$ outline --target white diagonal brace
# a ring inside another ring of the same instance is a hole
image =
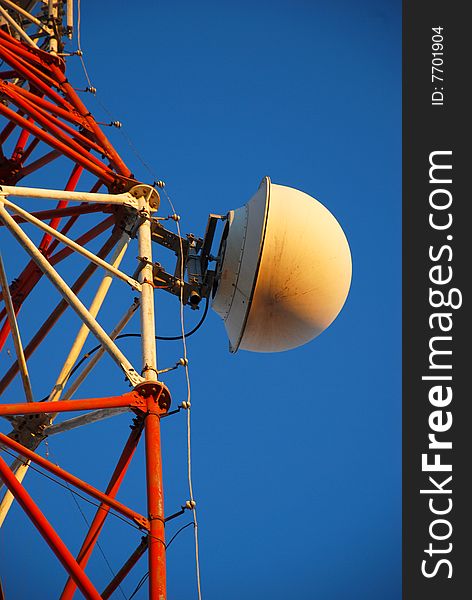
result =
[[[0,527],[2,526],[5,519],[12,504],[14,500],[13,494],[7,489],[2,500],[0,504]],[[16,479],[21,483],[23,480],[30,465],[30,461],[25,462],[21,461],[16,467],[12,465],[15,475]]]
[[[101,344],[125,373],[132,385],[136,386],[144,380],[135,370],[128,360],[103,329],[92,316],[87,309],[38,249],[5,209],[2,202],[0,200],[0,217],[6,226],[68,303],[95,336]]]
[[[16,186],[0,185],[0,194],[7,196],[13,196],[31,198],[39,198],[51,200],[67,200],[75,202],[86,202],[106,204],[115,204],[138,208],[138,200],[131,194],[127,192],[120,194],[106,194],[89,192],[57,190]]]
[[[82,324],[71,348],[68,356],[63,366],[48,400],[53,401],[59,400],[71,373],[70,372],[74,365],[85,343],[89,333],[89,329],[86,325]],[[110,275],[106,275],[102,280],[93,300],[89,307],[89,311],[93,318],[96,318],[111,285],[113,279]],[[112,267],[118,268],[124,256],[130,240],[129,235],[124,232],[118,242],[111,260]]]
[[[100,347],[77,377],[66,390],[63,397],[64,400],[71,398],[102,357],[105,351],[103,347]],[[113,330],[110,334],[110,339],[115,340],[116,338],[126,325],[139,307],[139,299],[136,297],[134,302]]]
[[[57,239],[94,263],[108,271],[116,277],[124,281],[138,291],[141,291],[141,284],[134,279],[108,263],[108,262],[100,258],[79,244],[35,217],[25,210],[6,199],[2,198],[2,202],[14,212],[22,217],[27,221],[35,225],[39,228]]]
[[[48,428],[47,433],[48,436],[66,432],[81,426],[100,421],[129,411],[129,407],[119,407],[121,408],[101,409],[95,411],[91,411],[84,414],[64,421]]]
[[[53,33],[51,29],[34,16],[32,15],[22,7],[15,3],[10,0],[0,0],[0,4],[7,6],[23,16],[32,23],[36,25],[44,31],[49,34]]]
[[[33,395],[25,357],[22,344],[19,330],[12,299],[10,293],[8,282],[2,258],[1,251],[0,254],[0,288],[3,292],[3,298],[8,320],[10,324],[11,332],[16,353],[20,372],[26,399],[29,402],[33,402]]]
[[[18,34],[24,41],[34,48],[38,48],[37,44],[33,41],[23,29],[10,15],[4,8],[0,6],[0,14],[5,20]]]

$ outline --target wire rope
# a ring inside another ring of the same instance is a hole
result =
[[[69,374],[69,378],[76,372],[85,361],[102,347],[101,345],[97,345],[85,353],[81,359],[74,365]],[[203,324],[206,318],[209,306],[209,301],[207,297],[204,311],[200,320],[194,328],[185,334],[186,339],[187,338],[194,334]],[[161,341],[179,341],[183,338],[180,334],[179,336],[155,336],[155,339]],[[126,333],[118,335],[113,339],[115,340],[137,337],[141,337],[142,333]]]
[[[49,475],[32,464],[30,464],[30,469],[48,479],[72,493],[86,502],[100,509],[100,504],[91,500],[75,490],[67,487],[66,484]],[[109,514],[119,519],[134,529],[142,533],[142,528],[136,525],[126,518],[114,512],[110,508]],[[21,456],[9,451],[5,448],[0,448],[0,450],[6,453],[12,457],[21,461],[24,462],[24,460]],[[165,543],[160,538],[153,536],[147,531],[147,534],[162,543]]]
[[[197,588],[198,600],[202,600],[201,587],[201,580],[199,550],[198,522],[193,490],[192,467],[191,444],[191,387],[188,362],[188,357],[185,330],[184,313],[183,288],[181,288],[180,295],[180,309],[181,331],[182,344],[185,363],[185,370],[187,390],[187,475],[190,500],[192,504],[192,511],[194,527],[195,553]],[[182,257],[183,255],[183,245],[181,231],[179,221],[175,221],[180,244],[180,251]],[[164,187],[164,192],[173,211],[176,212],[172,200]],[[184,276],[184,267],[182,259],[180,262],[181,268],[181,281]]]
[[[188,405],[187,416],[187,476],[190,499],[193,505],[192,509],[194,529],[196,573],[198,600],[202,600],[199,549],[198,524],[193,489],[191,446],[191,388],[188,362],[186,338],[190,335],[185,333],[183,293],[183,288],[180,289],[180,312],[181,334],[177,339],[181,338],[185,362],[185,370],[187,390],[187,401]],[[122,134],[132,151],[144,167],[155,181],[159,180],[156,175],[148,164],[143,158],[129,136],[120,128]],[[183,256],[183,245],[180,224],[176,221],[177,232],[179,239],[181,256]],[[164,193],[173,213],[176,214],[175,207],[165,187],[162,187]],[[84,72],[90,88],[94,89],[90,81],[82,54],[80,57],[84,68]],[[78,42],[79,50],[81,50],[79,41],[80,31],[80,0],[78,0],[79,4],[78,11]],[[201,321],[195,330],[199,328],[205,319],[208,306],[208,298],[204,314]],[[110,112],[97,97],[97,100],[104,110],[111,116]],[[184,274],[184,264],[181,260],[181,280],[183,280]],[[160,339],[157,335],[155,339]]]

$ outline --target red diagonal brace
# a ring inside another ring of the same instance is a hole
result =
[[[0,443],[8,447],[25,458],[39,465],[43,468],[71,484],[86,493],[109,506],[124,516],[132,520],[145,529],[149,530],[149,522],[145,517],[105,494],[89,484],[56,465],[2,433],[0,433]]]
[[[3,459],[0,456],[0,477],[17,500],[25,512],[46,541],[64,567],[76,581],[77,585],[84,595],[89,600],[101,600],[101,597],[85,573],[79,566],[70,552],[64,543],[52,527],[49,522],[17,479]]]
[[[148,540],[145,536],[141,541],[139,545],[115,576],[102,593],[103,600],[108,600],[121,583],[146,551],[148,546]]]
[[[17,286],[14,293],[12,293],[12,299],[17,313],[25,300],[42,276],[42,273],[32,260],[26,267],[16,282]],[[102,233],[115,223],[115,217],[111,215],[75,240],[79,244],[84,245]],[[49,261],[51,265],[55,265],[73,253],[73,249],[69,247],[65,247],[50,257]],[[0,330],[0,351],[5,342],[10,331],[10,324],[7,320]],[[48,254],[57,246],[58,240],[54,240],[48,247],[49,241],[47,238],[43,238]],[[0,320],[5,316],[5,309],[0,311]],[[74,217],[69,220],[70,227],[72,226]],[[67,223],[61,232],[66,233]],[[0,299],[3,299],[1,292]],[[43,241],[39,247],[42,247]],[[50,234],[45,234],[50,237]]]
[[[24,349],[26,360],[32,355],[58,320],[70,305],[63,298],[52,311]],[[71,290],[77,295],[98,268],[95,263],[89,263],[73,284]],[[19,371],[18,361],[16,360],[0,381],[0,394],[2,394]],[[105,258],[115,245],[120,235],[120,230],[116,229],[104,244],[97,254],[101,258]]]
[[[106,491],[108,497],[113,498],[116,496],[135,451],[142,432],[142,424],[133,428],[108,485]],[[106,519],[109,513],[109,506],[102,503],[98,509],[88,531],[77,557],[78,564],[83,568],[85,568],[92,553]],[[73,596],[77,587],[73,579],[69,577],[59,600],[70,600]]]
[[[0,112],[7,118],[23,128],[28,130],[34,135],[75,162],[79,163],[106,183],[110,185],[116,183],[117,177],[110,169],[104,165],[101,166],[97,164],[95,159],[82,148],[76,150],[76,145],[71,141],[67,144],[62,141],[63,135],[53,136],[20,116],[12,110],[0,103]]]
[[[35,102],[39,106],[56,115],[72,123],[88,129],[88,125],[84,118],[80,116],[78,112],[64,109],[36,95],[21,87],[15,86],[17,93]],[[4,85],[8,87],[15,85],[8,82],[4,82]]]
[[[5,62],[11,66],[19,73],[31,82],[33,86],[50,98],[60,106],[64,107],[66,109],[70,108],[69,102],[47,84],[41,77],[34,73],[33,68],[32,69],[25,65],[22,60],[17,57],[8,49],[5,44],[0,43],[0,56]],[[59,84],[56,84],[59,89]]]

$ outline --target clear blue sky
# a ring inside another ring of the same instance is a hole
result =
[[[164,181],[182,219],[182,231],[203,234],[208,213],[224,213],[247,202],[264,175],[313,195],[334,213],[346,232],[353,253],[353,282],[347,305],[331,328],[311,344],[288,353],[261,355],[243,352],[230,356],[222,321],[210,313],[204,328],[188,341],[191,371],[194,486],[199,518],[203,600],[287,600],[398,600],[401,596],[401,389],[400,385],[401,133],[401,3],[389,1],[273,2],[94,2],[83,0],[82,43],[89,71],[100,100],[119,121],[154,173]],[[0,533],[0,562],[8,600],[25,600],[33,588],[36,600],[51,600],[62,590],[63,570],[21,512],[15,508]],[[103,487],[127,435],[128,417],[122,417],[49,440],[51,459],[95,484]],[[30,472],[26,485],[74,552],[87,526],[68,492]],[[187,499],[184,416],[180,414],[163,422],[166,513],[173,513]],[[187,527],[167,551],[169,600],[196,598],[192,530]],[[111,517],[101,544],[111,567],[117,569],[139,542],[140,534]],[[67,352],[58,336],[58,349],[31,362],[33,382],[39,398],[49,393],[57,358]],[[113,365],[107,361],[83,390],[83,395],[124,393],[128,389]],[[144,512],[145,492],[141,450],[118,498]],[[158,297],[158,333],[173,335],[179,331],[178,301]],[[138,179],[153,180],[118,131],[106,130]],[[104,312],[103,324],[112,326],[133,295],[115,282],[116,302]],[[111,575],[101,553],[96,550],[88,572],[101,590]],[[173,364],[182,354],[179,343],[159,343],[160,368]],[[184,375],[179,370],[166,378],[176,405],[186,398]],[[127,598],[148,568],[144,559],[122,587]],[[98,120],[111,120],[96,100],[88,94],[85,99]],[[76,59],[68,61],[75,87],[86,87]],[[132,358],[138,357],[138,343],[123,342]],[[78,322],[69,316],[60,335],[69,327],[71,338]],[[168,537],[189,518],[170,523]],[[79,500],[87,517],[93,515],[93,508]],[[39,177],[27,181],[31,186],[48,184]],[[10,259],[20,266],[27,260],[21,256]],[[138,250],[130,251],[130,269]],[[199,316],[188,314],[188,327]],[[170,214],[163,197],[162,214]],[[57,301],[55,292],[43,302]]]

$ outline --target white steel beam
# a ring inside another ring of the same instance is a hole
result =
[[[50,35],[51,29],[44,24],[38,19],[22,7],[15,3],[10,0],[0,0],[0,4],[7,6],[11,8],[23,16],[32,23],[36,25]]]
[[[50,401],[55,401],[59,400],[71,373],[70,372],[74,365],[85,343],[89,333],[89,329],[86,325],[82,324],[65,362],[48,399]],[[113,279],[110,275],[106,275],[102,280],[89,309],[91,315],[96,318],[109,290]],[[130,238],[125,232],[119,240],[111,259],[111,263],[114,268],[118,268],[125,254]]]
[[[122,408],[104,409],[89,412],[67,420],[52,426],[47,429],[47,435],[49,436],[65,432],[81,426],[100,421],[130,411],[130,409],[126,407]]]
[[[154,299],[153,271],[152,262],[152,241],[149,200],[151,196],[151,192],[145,196],[139,197],[140,209],[140,213],[150,218],[144,219],[139,227],[138,232],[139,255],[144,262],[144,266],[139,274],[139,280],[142,286],[141,295],[141,338],[143,369],[142,372],[145,380],[156,380],[158,376],[157,369],[157,362],[155,332]]]
[[[64,401],[70,399],[93,369],[105,353],[105,350],[102,345],[90,359],[84,368],[76,378],[70,385],[65,392],[63,396]],[[110,339],[114,341],[129,321],[139,306],[139,299],[136,297],[134,302],[110,334]]]
[[[0,188],[0,195],[21,197],[30,198],[38,198],[52,200],[67,200],[77,202],[86,202],[106,204],[115,204],[127,206],[138,209],[138,200],[131,194],[127,192],[120,194],[107,194],[87,192],[58,190],[1,185]]]
[[[0,14],[10,26],[14,28],[15,30],[24,41],[33,47],[37,49],[38,48],[37,44],[33,41],[23,29],[11,16],[1,5],[0,7]]]
[[[1,527],[14,500],[13,494],[7,489],[2,500],[0,504],[0,527]],[[12,466],[16,478],[21,484],[27,472],[30,465],[30,461],[25,462],[21,462],[16,459],[19,463],[16,468],[14,464]]]
[[[10,324],[11,333],[15,349],[26,399],[29,402],[33,402],[33,394],[26,361],[24,353],[19,330],[14,308],[9,288],[8,281],[3,262],[1,252],[0,253],[0,287],[3,292],[3,296],[7,317]]]
[[[107,270],[116,277],[124,281],[138,291],[141,291],[141,284],[134,279],[108,263],[108,262],[100,258],[83,246],[79,244],[35,217],[28,212],[8,200],[4,198],[0,201],[10,208],[15,213],[30,223],[35,225],[40,229],[51,235],[63,243],[95,264]]]
[[[92,316],[84,305],[65,282],[24,232],[5,209],[2,202],[0,202],[0,217],[6,226],[35,262],[79,317],[87,326],[121,369],[125,372],[126,376],[134,387],[145,380],[136,371],[128,360],[103,329]]]

